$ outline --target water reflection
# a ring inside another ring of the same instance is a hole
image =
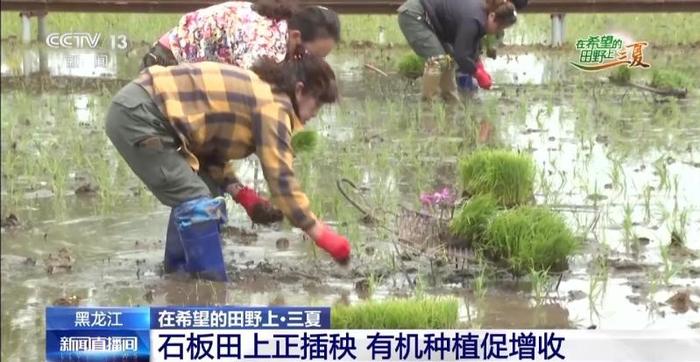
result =
[[[502,138],[504,145],[520,149],[535,148],[533,155],[562,203],[587,207],[586,213],[576,210],[585,219],[592,203],[588,197],[593,191],[606,195],[606,219],[600,223],[601,237],[615,243],[622,239],[620,230],[607,230],[620,224],[625,201],[639,207],[638,197],[648,184],[658,185],[660,178],[652,166],[655,160],[672,154],[677,161],[666,168],[671,180],[678,174],[679,204],[694,208],[688,219],[695,223],[689,226],[688,245],[697,249],[700,236],[697,221],[698,189],[694,183],[700,176],[693,154],[668,150],[675,138],[642,143],[651,132],[635,123],[623,124],[624,136],[608,134],[609,142],[596,142],[596,136],[614,126],[604,122],[585,124],[571,116],[576,105],[569,98],[551,106],[534,101],[523,93],[516,100],[526,108],[521,119],[514,119],[507,102],[494,101],[494,108],[506,112],[501,119],[476,117],[485,107],[481,104],[470,105],[472,123],[464,113],[446,111],[421,112],[414,99],[407,100],[402,92],[391,93],[365,86],[361,57],[336,54],[330,60],[337,67],[345,91],[350,80],[364,89],[341,106],[327,108],[310,126],[320,130],[329,151],[311,162],[303,185],[313,199],[339,200],[334,181],[341,175],[368,187],[371,204],[392,209],[402,196],[415,201],[420,192],[455,180],[455,158],[472,146],[477,136],[480,143]],[[19,204],[26,209],[11,210],[32,227],[3,234],[2,253],[3,317],[3,339],[7,329],[16,360],[39,360],[41,344],[20,342],[41,338],[41,309],[57,298],[77,294],[85,297],[84,305],[179,304],[282,304],[303,305],[335,302],[340,292],[354,290],[351,279],[335,279],[327,270],[317,269],[325,283],[267,282],[255,270],[239,275],[243,280],[226,288],[211,283],[162,279],[155,273],[162,261],[162,241],[169,210],[161,206],[147,212],[131,198],[97,217],[93,203],[70,199],[56,206],[46,201]],[[645,328],[651,326],[683,328],[699,317],[696,311],[649,321],[644,305],[631,304],[629,298],[639,295],[626,278],[611,279],[609,292],[592,302],[585,297],[534,304],[527,291],[489,291],[481,304],[474,302],[470,317],[480,319],[481,326],[495,328],[576,328],[594,324],[604,328]],[[67,122],[99,124],[107,102],[96,102],[100,94],[61,90],[59,96],[42,93],[41,98],[20,88],[3,94],[3,104],[8,102],[13,111],[3,115],[3,132],[7,123],[32,118],[27,133],[46,140]],[[226,260],[241,268],[247,261],[292,260],[301,265],[319,261],[310,257],[311,243],[292,233],[256,228],[258,235],[251,246],[228,240],[225,248]],[[495,76],[502,75],[504,82],[543,83],[553,79],[566,59],[529,56],[501,57],[486,65]],[[97,65],[95,53],[71,58],[69,67],[64,53],[45,53],[45,72],[62,76],[85,77],[92,90],[98,75],[116,76],[116,62]],[[42,56],[36,51],[16,55],[2,49],[2,76],[41,73]],[[559,295],[576,295],[591,290],[591,277],[586,269],[592,252],[572,266],[572,274],[561,285]],[[43,257],[66,246],[77,260],[71,274],[46,275],[42,267]],[[636,147],[619,166],[628,182],[627,192],[605,189],[619,156],[611,149],[631,145]],[[245,184],[266,187],[256,161],[252,159],[238,162],[238,175]],[[675,197],[665,190],[654,195],[651,206],[672,209]],[[228,202],[233,225],[249,227],[249,221],[238,205]],[[663,228],[652,232],[637,226],[634,231],[657,242],[668,240],[668,231]],[[697,140],[698,128],[685,124],[676,133]],[[380,299],[396,291],[387,284],[378,286],[372,297]],[[292,242],[291,250],[274,252],[276,241],[283,236]],[[647,264],[660,261],[655,243],[645,255]],[[353,240],[361,243],[379,238],[362,230]],[[675,127],[655,125],[652,134],[662,135]],[[696,115],[698,102],[689,103],[681,112]],[[478,124],[483,118],[494,123],[470,131],[468,123]],[[358,215],[351,207],[327,202],[336,209],[347,208],[349,215]],[[696,286],[698,279],[678,280],[678,284]],[[669,298],[663,291],[654,299],[662,303]],[[29,258],[40,261],[37,265],[23,264]],[[632,217],[641,220],[638,207]],[[8,148],[3,138],[3,157]],[[387,260],[370,259],[376,264]],[[351,293],[353,304],[359,298]],[[597,307],[600,316],[591,315]],[[418,84],[409,89],[418,92]]]
[[[37,74],[60,77],[95,78],[113,79],[117,78],[117,52],[108,50],[90,49],[54,49],[45,47],[24,49],[19,51],[2,47],[2,62],[0,66],[1,76],[29,76]],[[17,61],[19,56],[21,60]]]
[[[194,280],[189,280],[185,277],[172,276],[166,279],[161,280],[152,295],[153,299],[151,303],[155,305],[181,305],[185,306],[189,305],[200,306],[225,305],[227,298],[227,291],[225,283]]]
[[[576,327],[570,319],[569,310],[557,301],[545,301],[539,304],[533,302],[530,298],[523,295],[514,295],[510,292],[501,292],[495,291],[485,295],[484,300],[477,303],[477,322],[482,328],[493,329],[514,329],[523,328],[546,329],[568,329]]]

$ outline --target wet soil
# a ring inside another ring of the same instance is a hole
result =
[[[676,313],[680,313],[681,314],[686,313],[690,310],[697,311],[699,305],[690,298],[691,293],[687,290],[679,291],[666,301]]]
[[[700,244],[697,210],[690,208],[683,248],[671,248],[671,259],[678,271],[667,283],[650,279],[664,270],[658,247],[672,240],[669,215],[675,204],[674,191],[677,187],[679,209],[700,204],[696,183],[700,177],[695,144],[700,138],[696,124],[681,118],[659,123],[648,110],[611,113],[625,103],[642,109],[649,102],[641,92],[612,89],[591,77],[560,68],[570,60],[567,54],[552,52],[543,57],[499,57],[486,65],[505,80],[498,92],[476,94],[466,111],[418,105],[419,86],[361,70],[365,63],[384,65],[356,54],[334,57],[345,101],[320,115],[312,126],[324,131],[325,143],[294,166],[317,210],[353,243],[353,261],[343,268],[286,225],[254,226],[239,206],[230,208],[230,223],[224,230],[224,252],[230,283],[221,284],[162,275],[163,241],[169,210],[147,196],[137,196],[129,189],[107,205],[98,197],[75,197],[72,192],[58,203],[47,184],[31,185],[33,196],[7,206],[3,187],[2,258],[3,331],[12,330],[9,339],[22,348],[7,353],[15,360],[42,360],[41,348],[20,341],[45,338],[37,327],[45,305],[251,304],[262,305],[328,305],[415,294],[452,295],[460,297],[460,319],[463,325],[498,328],[699,328],[693,322],[700,320],[694,287],[698,286],[700,267],[696,259]],[[418,203],[419,194],[440,184],[454,184],[458,155],[470,151],[478,142],[500,145],[531,153],[545,183],[535,196],[538,204],[566,205],[558,209],[574,230],[584,235],[580,254],[572,259],[560,282],[554,276],[547,295],[537,300],[528,277],[516,278],[492,266],[484,268],[470,254],[452,258],[430,258],[403,247],[397,254],[380,217],[371,224],[357,221],[362,215],[339,196],[334,179],[347,176],[368,187],[362,192],[377,206],[393,211],[400,202]],[[3,79],[3,132],[13,119],[36,135],[50,137],[64,121],[98,124],[105,110],[99,102],[86,115],[83,106],[53,115],[65,101],[66,93],[85,92],[92,101],[121,87],[123,80],[29,80]],[[633,207],[632,243],[640,246],[634,251],[626,251],[621,224],[627,202]],[[677,162],[666,163],[671,187],[659,188],[660,176],[650,164],[670,158]],[[690,120],[700,113],[694,94],[676,105]],[[644,222],[642,190],[653,185],[651,220]],[[99,189],[85,179],[66,188],[88,196]],[[263,183],[250,168],[242,168],[239,176],[245,184]],[[593,88],[598,92],[596,109],[587,109]],[[616,167],[624,177],[615,184],[611,177]],[[595,276],[600,264],[606,264],[605,278]],[[3,156],[14,147],[3,137]],[[37,190],[48,190],[47,198],[36,198]],[[58,88],[60,97],[42,92]],[[482,275],[486,281],[483,287],[477,281]]]

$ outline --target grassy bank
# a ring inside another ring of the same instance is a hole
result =
[[[691,13],[669,14],[568,14],[565,19],[566,29],[565,34],[567,43],[574,44],[577,39],[591,35],[614,31],[627,34],[635,40],[642,40],[659,45],[686,45],[700,42],[700,18]],[[106,36],[124,34],[132,41],[152,41],[165,31],[176,24],[180,14],[119,14],[97,13],[51,13],[47,18],[47,27],[50,32],[88,31],[101,33]],[[380,28],[384,28],[384,38],[387,43],[405,44],[395,16],[385,15],[341,15],[343,42],[378,42]],[[550,20],[548,14],[525,14],[520,17],[518,25],[507,31],[505,43],[538,44],[548,41],[550,34]],[[2,12],[1,38],[21,36],[21,24],[17,12]],[[36,26],[34,22],[32,31],[36,34]]]

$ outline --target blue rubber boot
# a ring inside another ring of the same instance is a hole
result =
[[[175,210],[171,209],[167,230],[165,247],[164,264],[164,273],[168,274],[173,273],[181,272],[185,271],[186,260],[185,253],[175,220]]]
[[[474,81],[473,77],[469,74],[457,73],[457,84],[460,91],[465,92],[473,92],[478,90],[478,85]]]
[[[181,239],[186,261],[185,270],[198,278],[215,281],[228,281],[227,277],[221,244],[220,225],[226,222],[225,204],[222,197],[214,199],[207,197],[197,199],[183,203],[175,208],[175,222]]]

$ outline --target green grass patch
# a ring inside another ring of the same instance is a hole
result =
[[[479,150],[463,158],[459,164],[461,183],[467,193],[472,196],[491,194],[498,204],[508,207],[526,204],[531,202],[533,195],[535,172],[534,162],[528,155],[502,150]]]
[[[318,132],[311,130],[302,130],[293,134],[291,142],[293,150],[298,153],[303,152],[309,152],[313,151],[316,147],[318,143]]]
[[[622,85],[630,83],[631,79],[632,72],[630,67],[624,66],[620,66],[615,69],[609,77],[610,81],[616,84],[620,84]]]
[[[416,79],[422,76],[424,69],[425,60],[419,56],[414,53],[410,53],[401,58],[398,65],[399,74],[404,77],[411,79]]]
[[[47,33],[60,32],[77,32],[100,33],[104,48],[110,45],[110,36],[124,35],[132,44],[144,41],[150,44],[178,24],[179,18],[184,14],[130,14],[108,13],[72,13],[50,12],[46,18]],[[2,38],[12,36],[21,37],[21,19],[16,12],[2,12],[2,20],[1,24]],[[32,39],[36,39],[37,35],[36,19],[32,18]]]
[[[679,89],[688,88],[692,87],[692,80],[685,74],[677,70],[671,69],[660,69],[658,68],[653,70],[652,75],[651,86],[656,88],[665,89]]]
[[[463,240],[470,244],[482,240],[485,236],[488,225],[491,219],[498,213],[499,209],[497,202],[491,195],[487,194],[474,197],[468,201],[457,210],[454,217],[451,221],[450,226],[450,232],[461,240]]]
[[[331,326],[335,329],[445,329],[454,328],[458,322],[458,311],[459,303],[456,298],[421,297],[408,299],[397,299],[382,301],[372,301],[351,306],[341,305],[334,306],[331,312]]]
[[[653,45],[690,45],[700,41],[700,20],[694,13],[656,13],[652,14],[633,13],[629,14],[566,14],[566,42],[574,45],[579,38],[585,38],[591,35],[606,33],[614,28],[629,34],[634,34],[635,40],[648,41]],[[52,32],[101,32],[106,39],[111,35],[125,34],[131,41],[140,41],[153,42],[166,31],[176,25],[182,14],[131,14],[109,13],[73,13],[51,12],[47,17],[47,31]],[[405,45],[406,41],[399,28],[396,15],[340,15],[341,27],[341,39],[342,43],[365,42],[378,42],[380,29],[384,28],[384,37],[387,44]],[[549,14],[521,14],[516,25],[506,31],[506,43],[529,44],[549,41],[551,22]],[[2,38],[12,36],[21,37],[21,22],[17,12],[2,11]],[[32,23],[32,30],[36,39],[36,23]]]
[[[486,236],[483,243],[477,246],[487,257],[498,262],[504,262],[513,274],[522,275],[532,272],[550,271],[554,272],[568,269],[568,258],[578,249],[578,242],[562,217],[548,209],[541,207],[525,206],[499,213],[488,225]]]

